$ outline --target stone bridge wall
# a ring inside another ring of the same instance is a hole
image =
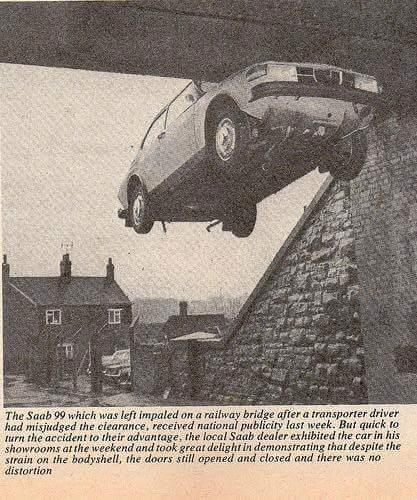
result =
[[[350,183],[327,181],[305,213],[239,314],[225,347],[221,350],[206,351],[202,361],[205,371],[196,400],[224,403],[270,404],[368,403],[417,403],[417,118],[412,115],[395,117],[376,125],[368,134],[369,149],[366,163],[360,176]],[[187,355],[177,353],[177,362],[172,364],[183,383],[175,385],[177,396],[190,397],[190,385],[183,368],[189,365]]]
[[[369,147],[367,164],[360,176],[351,184],[352,194],[353,220],[361,294],[362,324],[365,342],[366,363],[370,402],[387,403],[405,402],[417,404],[417,116],[410,115],[398,119],[394,118],[375,127],[369,135]]]
[[[221,402],[272,403],[417,403],[417,119],[414,114],[399,117],[395,116],[373,128],[368,135],[369,148],[367,161],[360,176],[350,184],[332,183],[297,232],[284,254],[280,251],[266,277],[257,288],[225,350],[208,356],[204,397]]]
[[[283,257],[275,266],[242,319],[242,326],[237,329],[224,351],[210,354],[207,361],[204,397],[224,403],[362,403],[367,401],[363,348],[358,305],[358,276],[355,258],[349,183],[333,183],[328,187],[292,243]]]

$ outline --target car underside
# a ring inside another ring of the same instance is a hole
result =
[[[251,134],[246,146],[247,150],[244,164],[235,169],[233,175],[212,168],[210,152],[206,148],[184,165],[182,175],[173,176],[151,193],[150,198],[153,220],[169,222],[207,222],[215,220],[224,221],[231,208],[231,203],[248,204],[256,204],[318,167],[322,173],[329,170],[329,158],[326,158],[329,146],[342,139],[341,132],[357,134],[361,132],[355,129],[352,123],[341,126],[327,126],[327,135],[322,120],[315,123],[299,113],[287,113],[287,119],[281,114],[271,112],[271,107],[268,116],[261,120],[247,114],[247,119],[251,127]],[[363,113],[370,113],[369,106]]]
[[[310,69],[297,67],[298,82],[266,81],[258,81],[246,87],[247,97],[238,103],[229,95],[217,95],[206,111],[204,144],[179,167],[174,170],[148,192],[139,175],[134,172],[127,185],[128,198],[136,198],[136,205],[131,204],[119,213],[128,226],[133,226],[137,232],[148,232],[154,221],[171,222],[211,222],[209,228],[221,222],[225,231],[232,231],[236,236],[245,237],[252,232],[256,219],[256,207],[258,203],[316,168],[321,172],[329,172],[337,179],[350,180],[358,175],[366,159],[366,132],[381,102],[376,81],[371,77],[359,75],[372,90],[354,88],[354,75],[341,69],[316,67],[310,75]],[[251,69],[245,73],[252,79],[258,78]],[[265,72],[266,63],[261,66]]]

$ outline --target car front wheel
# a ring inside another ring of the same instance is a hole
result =
[[[227,180],[233,179],[238,173],[242,171],[246,161],[246,155],[247,147],[250,137],[250,128],[245,115],[234,105],[229,105],[212,111],[210,119],[210,133],[208,138],[210,154],[217,176],[218,175]]]
[[[146,188],[142,182],[138,182],[138,183],[133,190],[129,202],[129,218],[133,228],[138,234],[145,234],[150,232],[153,226],[154,221],[152,219],[150,214],[149,197]]]
[[[224,226],[231,230],[233,235],[239,238],[245,238],[249,236],[253,231],[256,224],[257,214],[257,208],[255,203],[247,203],[239,206],[235,206],[226,219]]]
[[[329,173],[337,180],[350,181],[358,176],[366,160],[367,150],[367,141],[365,133],[363,131],[359,131],[344,138],[337,142],[328,152],[327,162],[329,163]]]

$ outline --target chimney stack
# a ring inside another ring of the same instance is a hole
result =
[[[187,314],[188,304],[186,301],[180,301],[179,304],[179,312],[181,317],[186,317],[188,313]]]
[[[2,271],[2,275],[3,283],[4,283],[9,279],[10,275],[10,266],[7,262],[7,256],[5,253],[3,256]]]
[[[61,278],[65,278],[69,280],[71,277],[71,266],[72,264],[70,260],[69,255],[67,252],[66,254],[64,254],[61,262],[60,263],[60,274]]]
[[[106,268],[106,280],[108,283],[112,283],[114,280],[114,266],[112,262],[112,258],[109,258],[108,261]]]

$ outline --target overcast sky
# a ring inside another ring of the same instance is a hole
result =
[[[12,276],[58,275],[62,241],[72,241],[75,247],[70,251],[74,275],[104,275],[107,258],[111,256],[115,264],[117,281],[130,297],[174,297],[188,299],[204,298],[221,293],[234,296],[251,291],[323,181],[324,176],[314,172],[258,205],[258,222],[253,234],[248,239],[238,239],[216,227],[210,234],[205,229],[206,224],[178,223],[168,225],[168,234],[163,233],[159,222],[149,235],[138,235],[117,218],[117,193],[119,185],[139,147],[140,141],[154,115],[187,83],[183,80],[15,65],[1,65],[2,81],[1,109],[2,201],[3,252],[8,254]]]

